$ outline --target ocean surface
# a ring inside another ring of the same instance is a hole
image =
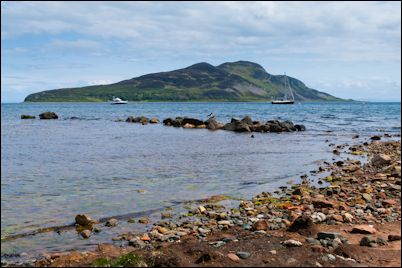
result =
[[[85,213],[96,219],[117,216],[123,219],[145,215],[157,219],[164,208],[171,207],[180,211],[181,202],[199,199],[222,193],[235,198],[249,198],[262,191],[274,191],[290,180],[298,181],[300,176],[316,169],[321,162],[335,158],[329,143],[357,143],[367,140],[374,134],[401,134],[401,103],[304,103],[292,105],[273,105],[269,103],[130,103],[126,105],[111,105],[107,103],[19,103],[15,104],[1,104],[1,237],[34,231],[39,228],[72,224],[76,214]],[[253,133],[256,138],[250,138],[250,134],[169,127],[161,125],[143,125],[116,121],[131,116],[157,117],[161,120],[169,117],[184,116],[206,119],[210,113],[215,114],[218,121],[227,122],[233,117],[251,116],[255,120],[289,120],[307,127],[306,132],[280,133]],[[118,227],[107,229],[87,240],[80,239],[76,231],[68,231],[58,234],[51,232],[5,241],[1,245],[2,259],[17,257],[31,258],[45,252],[89,248],[100,242],[110,242],[112,236],[124,231],[145,228],[137,224],[130,224],[125,220],[121,220]],[[59,115],[59,120],[39,120],[38,115],[45,111],[53,111]],[[37,120],[20,120],[22,114],[37,115]],[[360,134],[360,139],[350,139],[355,134]]]

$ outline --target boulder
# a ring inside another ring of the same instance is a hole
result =
[[[112,227],[117,226],[118,222],[118,220],[113,218],[109,219],[105,224],[105,226],[110,227]]]
[[[373,234],[376,233],[376,229],[375,228],[368,225],[355,225],[351,231],[351,233],[369,234]]]
[[[253,131],[258,132],[268,132],[270,131],[270,127],[269,125],[261,124],[256,124],[254,125],[253,126]]]
[[[290,226],[287,230],[290,232],[297,232],[302,235],[309,236],[314,236],[317,232],[317,230],[315,225],[313,222],[312,218],[306,215],[304,215],[302,216],[297,218]]]
[[[235,127],[234,131],[237,132],[251,132],[249,125],[241,121],[235,123]]]
[[[81,237],[83,237],[85,239],[89,238],[91,235],[91,231],[89,230],[85,230],[80,233]]]
[[[154,124],[160,123],[159,122],[159,120],[158,119],[154,117],[155,118],[151,118],[149,121],[149,123]]]
[[[186,123],[196,126],[202,125],[205,123],[202,121],[197,119],[191,118],[184,118],[181,123],[183,125],[188,124]]]
[[[163,124],[169,126],[172,124],[173,119],[169,118],[167,118],[163,120]]]
[[[35,116],[27,115],[21,115],[21,119],[35,119],[36,117]]]
[[[260,220],[256,221],[253,225],[253,230],[259,231],[262,230],[266,231],[267,230],[269,225],[268,226],[268,221],[266,220]]]
[[[280,122],[280,124],[279,124],[283,131],[289,132],[294,131],[296,131],[296,129],[294,125],[291,121],[283,121],[285,122]]]
[[[279,123],[273,122],[268,121],[266,124],[268,127],[269,125],[269,131],[272,132],[282,132],[283,130],[283,129],[280,125]]]
[[[253,121],[250,116],[246,116],[240,121],[248,125],[253,125]]]
[[[39,115],[40,119],[58,119],[58,117],[56,113],[52,112],[46,112],[42,113]]]
[[[235,124],[236,123],[233,122],[225,124],[223,128],[224,128],[224,130],[230,131],[234,131],[235,129]]]
[[[75,219],[75,223],[82,226],[87,226],[92,225],[95,221],[93,220],[88,216],[84,214],[79,214],[77,215],[76,215]]]
[[[297,124],[293,126],[295,127],[297,131],[305,131],[306,129],[307,128],[303,125],[302,125]]]
[[[223,125],[219,123],[214,119],[216,118],[210,118],[206,121],[205,122],[206,128],[210,130],[217,130],[222,128],[223,126]]]

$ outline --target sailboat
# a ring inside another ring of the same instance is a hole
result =
[[[294,104],[294,97],[292,89],[290,86],[289,82],[287,78],[286,73],[284,75],[284,79],[285,97],[282,99],[277,99],[272,101],[271,103],[274,104]],[[291,97],[291,99],[288,98],[288,94],[286,91],[287,89],[290,93]]]
[[[111,103],[112,104],[127,104],[128,102],[129,101],[125,101],[117,97],[115,97],[113,96]]]

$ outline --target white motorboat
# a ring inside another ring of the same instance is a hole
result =
[[[117,97],[112,96],[114,97],[113,98],[111,102],[111,104],[127,104],[128,102],[129,101],[124,101],[121,99]]]

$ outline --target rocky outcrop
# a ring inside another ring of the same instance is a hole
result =
[[[52,112],[46,112],[42,113],[39,115],[40,119],[58,119],[58,117],[56,113]]]
[[[205,121],[197,119],[191,118],[186,118],[176,117],[176,119],[168,118],[163,120],[163,124],[167,126],[181,127],[186,128],[206,128],[210,130],[215,130],[222,129],[227,131],[242,132],[284,132],[303,131],[306,129],[304,125],[294,125],[293,122],[287,121],[282,122],[277,120],[271,120],[266,122],[258,121],[253,121],[250,116],[246,116],[241,119],[236,118],[232,118],[230,122],[225,124],[220,123],[213,117]]]
[[[147,117],[141,116],[137,117],[129,116],[126,120],[126,122],[135,123],[139,123],[146,124],[150,121]]]

